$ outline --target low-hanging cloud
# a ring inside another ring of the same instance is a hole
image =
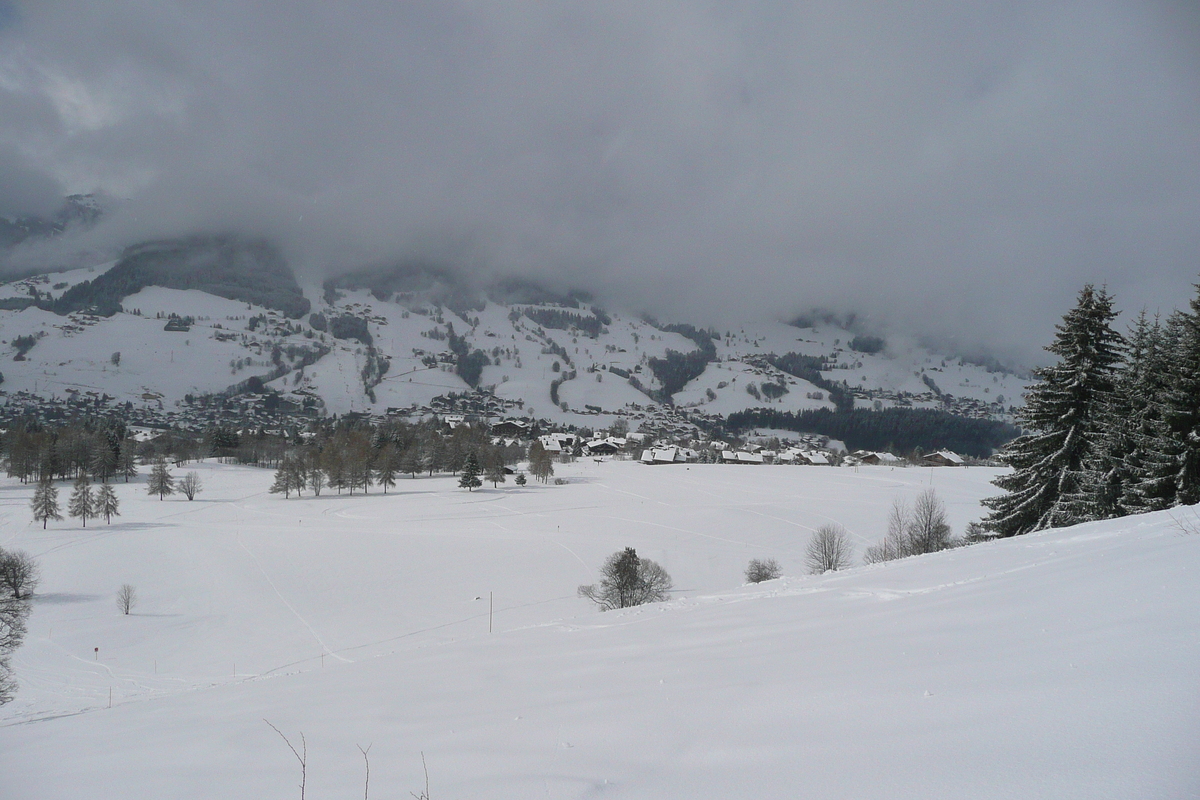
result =
[[[591,288],[619,303],[716,324],[824,307],[865,312],[879,324],[1031,359],[1084,282],[1107,283],[1122,307],[1171,310],[1189,290],[1200,264],[1200,31],[1190,3],[948,2],[905,7],[842,3],[456,2],[254,4],[59,0],[53,3],[9,3],[0,20],[0,166],[23,179],[0,182],[0,211],[55,185],[129,198],[84,245],[218,229],[266,234],[280,241],[300,268],[320,274],[393,259],[429,257],[481,274],[523,274]]]

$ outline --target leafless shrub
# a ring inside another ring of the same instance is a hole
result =
[[[778,579],[781,574],[781,568],[777,561],[773,559],[752,559],[746,568],[745,575],[747,582],[756,584],[764,581]]]
[[[0,586],[16,600],[26,599],[35,589],[40,581],[40,570],[34,558],[24,551],[6,551],[0,547]]]
[[[864,552],[864,563],[870,564],[888,561],[919,554],[935,552],[955,546],[955,542],[951,539],[951,530],[946,518],[944,505],[933,490],[929,489],[919,495],[911,508],[900,498],[894,501],[889,514],[887,534],[883,540],[867,548]]]
[[[123,584],[117,592],[116,599],[118,608],[124,615],[128,615],[138,601],[136,590],[132,585],[127,584]]]
[[[184,494],[188,501],[192,501],[196,495],[202,490],[202,482],[199,476],[196,472],[192,471],[187,473],[178,485],[179,491]]]
[[[669,574],[653,560],[640,558],[633,548],[626,548],[609,557],[601,569],[602,580],[597,584],[579,587],[578,594],[598,604],[601,610],[610,610],[666,600],[672,587],[672,581]]]
[[[828,524],[820,527],[813,535],[808,544],[806,551],[806,564],[811,574],[819,574],[829,571],[834,571],[851,566],[853,557],[853,545],[847,532],[842,526],[835,524]]]
[[[1186,507],[1186,506],[1177,509],[1169,514],[1173,522],[1173,527],[1182,535],[1200,535],[1200,512],[1196,511],[1197,506]]]

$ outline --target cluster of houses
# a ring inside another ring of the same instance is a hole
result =
[[[834,466],[840,464],[848,466],[866,465],[909,466],[911,462],[888,452],[858,451],[842,457],[827,451],[790,448],[777,451],[749,445],[741,450],[724,449],[719,451],[719,463],[744,465],[779,464],[821,466]],[[694,463],[702,460],[700,452],[677,444],[646,448],[641,452],[640,461],[645,464],[652,465],[684,463]],[[916,465],[934,467],[967,465],[962,456],[947,450],[943,450],[922,456]]]
[[[749,444],[746,449],[735,450],[723,449],[719,451],[719,464],[787,464],[831,466],[835,463],[832,454],[820,451],[791,448],[778,451],[766,449]],[[643,449],[640,459],[642,463],[650,464],[690,463],[699,461],[701,457],[699,452],[690,448],[673,445],[662,447]]]
[[[544,449],[553,455],[611,456],[624,451],[631,440],[636,441],[640,439],[637,434],[632,434],[631,438],[611,436],[599,437],[587,440],[575,434],[562,432],[553,432],[539,437],[539,441]]]

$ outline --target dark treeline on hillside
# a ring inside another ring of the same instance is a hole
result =
[[[855,409],[835,412],[828,409],[807,410],[798,413],[759,408],[730,414],[726,422],[731,430],[743,430],[756,427],[814,433],[843,441],[849,449],[884,450],[899,453],[908,453],[919,448],[925,453],[944,448],[975,457],[985,458],[1019,433],[1013,426],[1000,422],[962,417],[938,410],[895,408],[878,411]]]
[[[1164,323],[1140,313],[1126,337],[1110,326],[1117,315],[1111,295],[1090,285],[1081,290],[1076,307],[1065,315],[1052,344],[1046,348],[1058,362],[1034,372],[1037,382],[1030,387],[1018,419],[1029,433],[1013,441],[1002,455],[1013,471],[994,480],[1006,494],[984,500],[991,513],[982,524],[1001,536],[1200,503],[1200,286],[1187,311],[1175,311]]]
[[[535,307],[523,309],[521,313],[537,324],[545,328],[561,330],[568,330],[575,328],[593,338],[597,337],[601,334],[604,324],[602,320],[596,316],[555,308],[539,308]]]
[[[252,303],[277,310],[291,318],[298,318],[309,312],[310,303],[303,295],[289,266],[277,250],[265,242],[211,236],[148,243],[127,248],[118,264],[92,281],[84,281],[70,288],[56,300],[36,303],[48,310],[61,314],[89,310],[107,317],[120,311],[122,300],[148,286],[160,286],[182,290],[195,289],[229,299]]]
[[[800,379],[806,380],[827,392],[838,411],[844,411],[852,409],[854,405],[853,393],[841,383],[836,383],[824,377],[821,371],[825,366],[825,358],[818,356],[810,356],[793,352],[789,352],[781,356],[771,355],[767,356],[767,361],[778,369]]]
[[[671,403],[671,396],[682,390],[687,383],[703,374],[708,364],[716,358],[715,334],[688,324],[677,324],[655,325],[664,332],[679,333],[695,343],[698,349],[685,354],[669,348],[663,358],[649,358],[648,366],[662,385],[661,391],[656,394],[656,398],[665,403]]]
[[[480,349],[471,350],[465,337],[459,336],[455,333],[452,323],[447,323],[447,335],[449,347],[455,358],[455,371],[471,388],[477,388],[482,377],[483,368],[491,363],[491,359]]]

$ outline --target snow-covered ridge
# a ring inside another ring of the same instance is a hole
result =
[[[694,341],[637,317],[605,309],[599,330],[557,329],[539,324],[530,316],[579,314],[598,321],[591,308],[485,300],[457,314],[418,292],[389,294],[385,301],[365,290],[327,292],[308,286],[304,293],[327,330],[313,328],[313,316],[290,320],[270,308],[199,292],[150,286],[122,300],[123,311],[107,318],[79,312],[62,317],[36,308],[0,311],[0,390],[62,397],[78,391],[168,410],[186,408],[185,397],[221,392],[255,375],[275,378],[269,385],[299,406],[314,399],[326,413],[384,413],[390,408],[420,409],[436,396],[473,390],[455,369],[449,330],[487,358],[477,383],[508,403],[511,414],[595,426],[594,414],[612,416],[656,401],[647,395],[661,388],[649,362],[673,350],[686,354],[698,349]],[[855,334],[826,321],[809,328],[760,321],[716,332],[714,361],[672,398],[676,405],[720,415],[760,406],[793,411],[832,406],[826,390],[767,365],[763,355],[794,352],[825,359],[825,378],[859,391],[858,406],[883,408],[906,404],[1004,418],[1021,402],[1024,380],[939,355],[902,338],[892,338],[880,353],[862,353],[849,348]],[[0,284],[0,300],[28,298],[33,290],[51,299],[113,266],[109,264]],[[365,321],[373,349],[358,339],[337,339],[328,322],[345,314]],[[38,341],[16,362],[13,339],[30,336]],[[187,329],[164,330],[171,316],[190,319]],[[762,395],[763,383],[787,388],[782,396]],[[298,352],[325,351],[315,363]]]

